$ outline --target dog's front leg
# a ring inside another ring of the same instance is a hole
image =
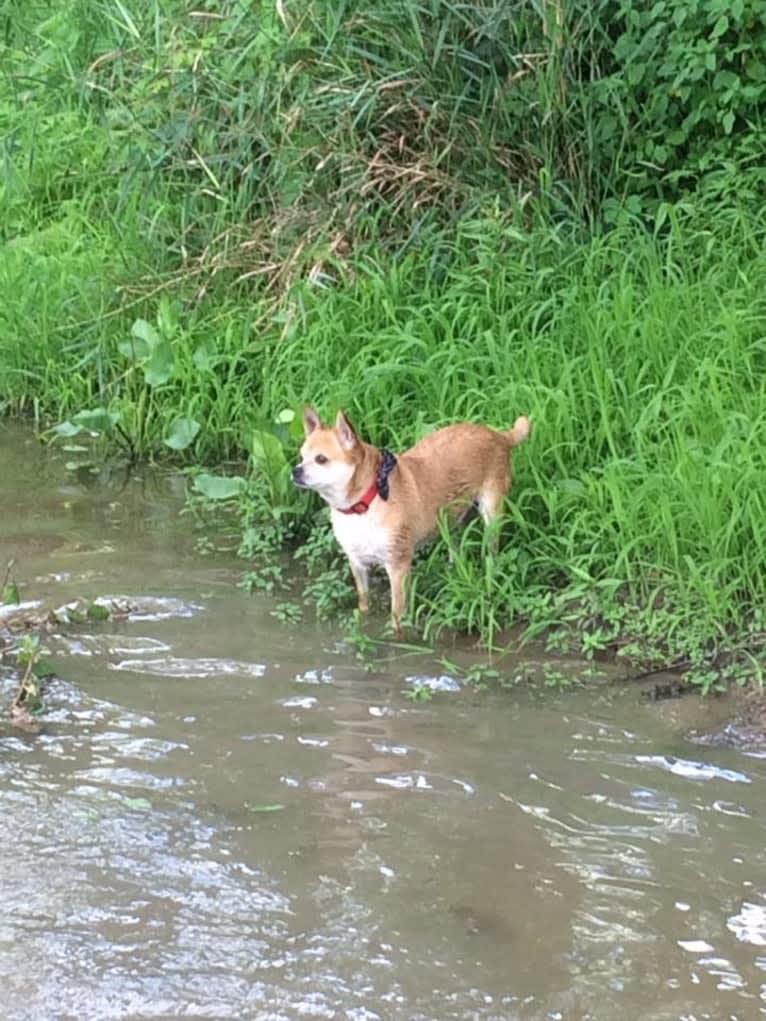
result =
[[[358,608],[360,612],[367,613],[369,605],[368,599],[369,581],[369,571],[367,566],[360,562],[350,560],[351,567],[356,587],[358,598]]]
[[[399,560],[392,562],[387,562],[385,565],[390,584],[391,594],[391,620],[394,633],[398,637],[401,632],[401,619],[405,609],[406,597],[406,585],[411,567],[411,562],[406,560]]]

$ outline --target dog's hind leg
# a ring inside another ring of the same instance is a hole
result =
[[[398,638],[401,631],[401,619],[405,609],[406,601],[406,586],[411,567],[411,561],[400,559],[392,563],[386,562],[385,567],[389,578],[391,593],[391,620],[394,633]]]
[[[479,510],[488,532],[489,548],[492,553],[496,553],[499,541],[500,518],[504,501],[510,486],[510,478],[506,477],[505,479],[487,482],[481,490],[477,501]]]

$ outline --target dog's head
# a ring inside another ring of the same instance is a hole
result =
[[[304,423],[305,439],[301,449],[301,462],[293,468],[292,477],[296,486],[317,490],[330,504],[339,505],[345,502],[348,487],[362,453],[362,444],[344,412],[338,411],[334,427],[323,425],[313,408],[307,406],[304,411]]]

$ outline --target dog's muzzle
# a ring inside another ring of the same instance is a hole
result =
[[[292,479],[295,485],[299,487],[305,487],[303,464],[297,464],[292,471]]]

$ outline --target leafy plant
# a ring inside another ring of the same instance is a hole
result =
[[[139,372],[145,385],[151,387],[157,387],[169,382],[176,370],[176,360],[171,338],[171,330],[166,326],[161,332],[144,319],[137,319],[132,326],[129,339],[118,344],[118,351],[129,361],[129,373]],[[162,320],[167,322],[166,317]]]
[[[604,167],[620,167],[624,174],[623,195],[606,196],[606,219],[615,220],[622,207],[634,213],[641,209],[641,195],[656,202],[689,190],[710,174],[736,164],[758,170],[766,86],[766,4],[741,0],[665,0],[637,3],[627,0],[606,0],[598,5],[600,73],[590,88],[594,104],[596,135]],[[623,205],[626,193],[633,193],[633,204]]]
[[[545,665],[543,669],[543,683],[546,687],[553,688],[561,691],[565,691],[577,686],[580,683],[577,675],[571,672],[567,672],[554,668],[549,665]]]
[[[54,426],[50,431],[54,437],[68,440],[83,433],[108,440],[113,436],[124,446],[132,461],[151,452],[152,442],[149,436],[153,420],[159,414],[156,405],[155,390],[169,383],[175,372],[175,353],[169,338],[171,327],[166,324],[163,335],[144,319],[134,321],[129,340],[118,344],[118,350],[130,361],[130,367],[121,378],[123,386],[121,396],[115,403],[119,410],[103,407],[79,410],[72,417]],[[177,416],[168,422],[163,434],[162,441],[165,447],[178,452],[186,450],[193,444],[201,429],[200,423],[188,416]],[[168,323],[167,307],[159,313],[160,322]]]
[[[7,565],[5,574],[2,585],[0,587],[0,604],[5,605],[18,605],[20,602],[19,590],[13,574],[14,561],[10,560]]]
[[[261,591],[272,594],[279,589],[285,588],[284,571],[278,564],[268,563],[260,566],[256,569],[244,572],[241,580],[240,585],[246,592]]]
[[[301,605],[294,601],[285,601],[277,604],[269,613],[276,618],[285,623],[298,623],[302,620],[303,613]]]
[[[434,691],[427,685],[415,684],[402,691],[403,697],[413,702],[421,703],[431,701],[434,696]]]
[[[42,711],[42,692],[45,679],[50,675],[50,670],[43,660],[43,650],[39,634],[35,632],[24,634],[14,649],[17,663],[22,669],[22,675],[16,692],[7,710],[12,722],[27,728],[33,724],[33,717]]]
[[[211,502],[219,502],[231,500],[242,495],[246,489],[247,484],[245,479],[240,476],[221,476],[202,472],[194,476],[192,490],[206,501]]]

